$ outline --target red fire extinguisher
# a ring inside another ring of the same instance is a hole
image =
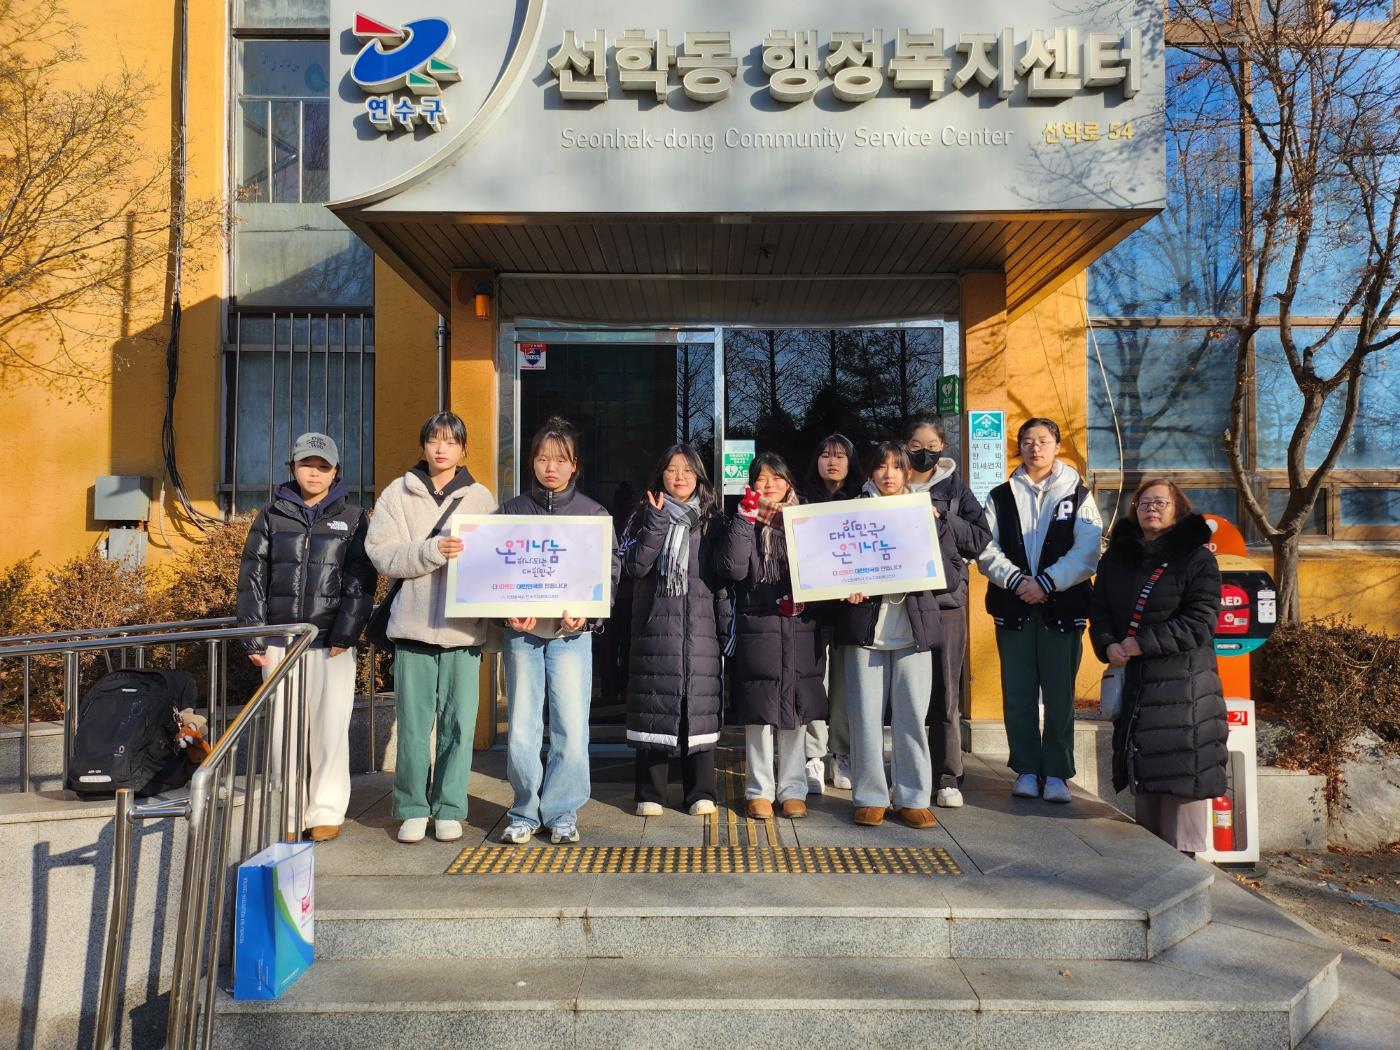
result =
[[[1220,796],[1212,799],[1212,821],[1213,849],[1217,852],[1231,852],[1235,850],[1232,803],[1228,796]]]

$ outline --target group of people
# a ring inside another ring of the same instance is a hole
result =
[[[715,811],[715,752],[723,725],[726,663],[733,723],[744,725],[746,811],[756,819],[805,817],[807,795],[830,783],[851,791],[854,823],[877,827],[890,816],[914,829],[935,826],[934,808],[963,806],[959,708],[967,642],[968,566],[974,561],[988,580],[986,607],[995,623],[1014,796],[1071,802],[1075,683],[1086,625],[1096,654],[1123,675],[1123,700],[1114,733],[1114,783],[1135,793],[1139,821],[1186,852],[1206,848],[1208,800],[1225,792],[1225,706],[1212,647],[1221,584],[1205,521],[1167,478],[1143,481],[1103,551],[1101,516],[1079,473],[1059,458],[1061,432],[1051,419],[1031,418],[1018,430],[1019,467],[980,504],[959,477],[939,418],[922,413],[864,457],[839,433],[818,442],[802,481],[781,455],[765,450],[752,461],[745,498],[727,515],[696,449],[681,443],[668,448],[613,546],[613,593],[624,572],[633,586],[625,732],[635,751],[635,812],[650,817],[665,811],[670,763],[679,758],[683,807],[694,816]],[[400,842],[462,837],[483,650],[502,653],[508,710],[508,778],[515,795],[501,841],[522,845],[547,831],[553,843],[579,842],[578,812],[591,795],[588,749],[593,634],[607,623],[569,614],[490,621],[446,616],[447,564],[464,550],[447,526],[453,514],[609,515],[578,489],[582,469],[576,433],[564,419],[550,418],[531,439],[526,490],[503,505],[463,466],[468,436],[461,418],[445,411],[423,423],[421,460],[382,492],[371,516],[348,502],[334,442],[324,434],[303,434],[292,449],[291,477],[252,524],[240,573],[237,611],[245,626],[310,621],[320,632],[303,665],[308,699],[307,836],[320,842],[339,834],[349,800],[348,728],[354,690],[354,646],[370,615],[378,573],[396,582],[385,633],[393,640],[398,734],[392,805]],[[801,504],[888,496],[927,492],[946,573],[947,589],[804,603],[794,599],[783,528],[783,510]],[[251,641],[249,657],[269,674],[283,648]]]

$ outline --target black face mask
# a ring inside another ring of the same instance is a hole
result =
[[[926,473],[932,471],[938,463],[939,452],[927,449],[921,449],[908,453],[913,470],[919,473]]]

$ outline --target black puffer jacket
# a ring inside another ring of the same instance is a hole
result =
[[[635,580],[627,700],[627,738],[634,747],[676,751],[684,712],[689,752],[713,749],[718,742],[722,704],[722,638],[728,639],[732,626],[732,602],[715,571],[713,554],[721,521],[715,517],[689,531],[689,587],[685,595],[662,595],[657,564],[670,525],[668,512],[645,505],[638,511],[623,542],[623,570]]]
[[[718,544],[717,567],[720,578],[736,583],[734,599],[736,635],[731,692],[735,720],[746,725],[768,725],[790,730],[827,716],[827,699],[824,685],[825,651],[816,615],[817,602],[808,605],[799,617],[782,616],[778,610],[778,600],[791,594],[791,579],[785,570],[778,582],[761,582],[762,555],[759,543],[761,527],[736,516],[725,521]]]
[[[368,518],[364,510],[346,500],[348,488],[338,481],[319,504],[308,508],[294,483],[283,484],[273,502],[259,513],[250,530],[241,561],[237,592],[237,613],[240,626],[309,622],[319,629],[315,645],[350,649],[355,645],[370,615],[378,575],[365,552],[364,541]],[[244,642],[249,652],[262,652],[266,644],[261,638]]]
[[[983,507],[957,474],[951,459],[942,459],[939,463],[929,495],[947,529],[939,528],[939,538],[949,582],[949,589],[938,596],[939,607],[945,609],[965,608],[968,602],[968,562],[982,553],[992,536]]]
[[[1183,799],[1209,799],[1226,793],[1226,708],[1212,643],[1219,609],[1221,575],[1214,555],[1204,547],[1211,533],[1202,516],[1193,513],[1153,543],[1147,541],[1135,519],[1120,520],[1099,567],[1091,607],[1090,638],[1099,659],[1107,661],[1107,647],[1126,638],[1137,597],[1155,568],[1166,561],[1166,570],[1150,592],[1136,637],[1143,654],[1127,663],[1121,712],[1115,723],[1113,767],[1115,789],[1174,796]]]

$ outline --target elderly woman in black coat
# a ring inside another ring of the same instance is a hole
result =
[[[1206,522],[1174,482],[1151,478],[1138,486],[1127,516],[1114,529],[1092,593],[1090,637],[1099,659],[1124,670],[1121,712],[1115,720],[1113,767],[1115,790],[1133,789],[1137,821],[1183,852],[1192,853],[1209,848],[1209,800],[1226,793],[1226,710],[1213,647],[1222,578],[1214,555],[1204,545],[1212,535]]]
[[[635,794],[638,816],[659,816],[663,811],[671,756],[681,757],[685,809],[692,815],[706,815],[715,811],[714,757],[721,725],[722,691],[722,646],[732,630],[732,608],[728,594],[714,572],[714,549],[720,525],[716,497],[698,453],[688,445],[674,445],[662,454],[652,483],[627,528],[622,542],[624,571],[635,581],[627,702],[627,740],[636,749]]]
[[[751,462],[748,489],[735,517],[727,521],[718,546],[717,565],[720,577],[736,584],[735,603],[736,641],[731,692],[736,720],[746,725],[746,815],[758,819],[771,819],[775,800],[785,818],[805,818],[808,791],[804,726],[826,716],[825,649],[814,610],[793,601],[782,511],[799,503],[795,479],[781,455],[764,451]],[[778,751],[778,776],[774,778],[774,740]]]

